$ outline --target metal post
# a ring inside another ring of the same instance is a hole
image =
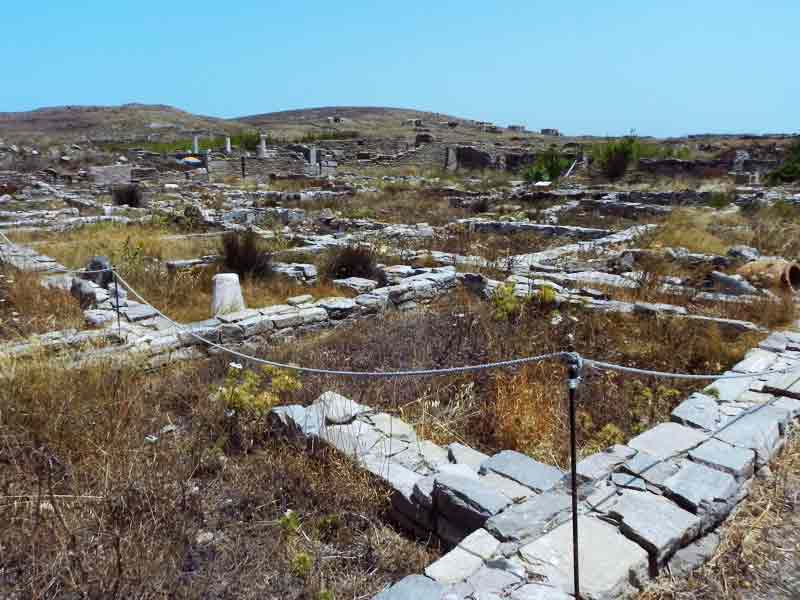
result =
[[[580,381],[581,365],[582,361],[579,355],[572,353],[569,358],[569,379],[568,383],[569,397],[570,441],[571,447],[570,452],[571,474],[572,514],[574,585],[574,595],[577,600],[581,600],[579,577],[578,510],[577,454],[576,433],[576,393]]]
[[[119,289],[119,281],[116,272],[112,270],[114,277],[115,297],[116,311],[118,330],[118,335],[121,339],[121,327],[120,312]]]
[[[241,167],[242,179],[244,180],[246,175],[245,170],[245,164],[246,160],[244,155],[242,155],[241,158]]]

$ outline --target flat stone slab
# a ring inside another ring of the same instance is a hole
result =
[[[416,440],[416,434],[414,428],[410,425],[398,418],[385,413],[379,413],[361,417],[370,423],[374,428],[381,432],[386,436],[410,442]]]
[[[534,495],[534,491],[527,487],[523,486],[512,480],[492,472],[479,476],[479,480],[495,489],[515,503],[523,500]]]
[[[373,600],[441,600],[446,589],[443,585],[427,577],[420,575],[411,575],[406,577],[394,585],[375,596]]]
[[[478,529],[462,540],[457,546],[485,560],[489,560],[497,553],[501,542],[484,529]]]
[[[708,431],[712,431],[718,428],[722,423],[722,417],[717,400],[710,396],[699,393],[693,393],[673,410],[672,415],[672,421],[688,426],[699,428]]]
[[[459,464],[465,464],[477,472],[479,470],[482,463],[491,457],[468,446],[456,442],[448,445],[448,457],[451,462]]]
[[[538,536],[564,521],[570,519],[571,496],[564,491],[556,490],[550,490],[511,507],[492,517],[486,522],[485,529],[503,541],[517,541]]]
[[[579,534],[583,543],[579,544],[579,560],[581,572],[581,594],[585,600],[610,600],[633,590],[632,584],[646,581],[649,560],[647,552],[637,544],[622,535],[616,527],[592,517],[580,516],[578,520]],[[573,583],[573,573],[572,524],[568,522],[520,549],[520,554],[529,572],[543,578],[542,583],[554,586],[567,593],[574,594]]]
[[[752,476],[754,470],[755,454],[753,450],[735,446],[716,439],[711,439],[691,451],[689,455],[692,460],[710,467],[730,474],[739,479],[746,479]]]
[[[800,368],[798,370],[783,374],[776,374],[767,379],[763,387],[764,391],[791,398],[800,399]]]
[[[319,396],[313,405],[323,416],[327,423],[338,424],[350,423],[356,416],[371,411],[369,407],[357,403],[350,399],[331,391],[327,391]]]
[[[524,585],[513,591],[509,597],[512,600],[574,600],[574,597],[559,589],[549,586],[534,583]]]
[[[467,579],[467,583],[475,590],[475,597],[480,598],[490,598],[492,593],[498,596],[503,594],[513,586],[517,586],[523,581],[521,577],[507,570],[488,566],[484,566],[479,569]]]
[[[719,379],[702,390],[705,394],[714,397],[723,402],[730,402],[736,400],[738,396],[749,389],[752,384],[756,381],[756,377],[738,377],[731,379]],[[727,371],[722,375],[741,375],[741,373],[735,373],[732,371]]]
[[[636,450],[622,445],[615,445],[603,451],[596,453],[585,458],[577,463],[577,472],[579,476],[588,481],[592,481],[600,479],[609,475],[616,467],[632,457],[636,454]]]
[[[469,552],[459,547],[458,546],[430,565],[425,570],[425,575],[438,582],[444,584],[449,584],[461,582],[465,580],[483,566],[483,559],[477,555]]]
[[[682,509],[666,498],[648,492],[625,490],[611,500],[605,508],[606,514],[620,522],[620,531],[647,550],[656,564],[663,564],[664,560],[679,548],[687,544],[698,535],[702,521],[695,515]]]
[[[682,461],[680,470],[665,482],[667,493],[686,509],[696,514],[706,514],[714,518],[726,515],[732,507],[731,503],[739,488],[738,484],[732,475],[689,461]]]
[[[482,464],[480,473],[494,472],[517,482],[537,492],[541,492],[551,489],[560,482],[563,477],[563,473],[555,467],[538,462],[523,454],[509,450],[496,454]]]
[[[716,433],[714,437],[731,445],[754,450],[756,454],[758,466],[766,464],[778,449],[781,433],[781,419],[772,411],[766,410],[764,407],[736,417],[721,430]]]
[[[678,455],[692,447],[698,445],[708,439],[708,435],[697,430],[674,423],[663,423],[635,437],[628,442],[628,446],[637,450],[646,452],[656,458],[661,459]]]
[[[482,527],[488,518],[503,510],[511,502],[506,497],[490,487],[476,480],[462,476],[450,474],[445,474],[437,477],[434,486],[433,496],[436,509],[450,521],[462,525],[470,532]]]
[[[732,367],[732,371],[740,373],[758,373],[770,370],[777,359],[778,355],[770,351],[758,348],[753,348],[747,352],[744,359]]]
[[[368,454],[386,438],[367,424],[360,421],[340,425],[325,425],[320,428],[319,437],[345,455],[356,458]]]
[[[158,312],[154,308],[149,305],[141,304],[136,304],[126,308],[120,309],[125,315],[130,322],[137,322],[157,316]]]

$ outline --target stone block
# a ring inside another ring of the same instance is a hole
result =
[[[354,300],[347,298],[340,298],[333,297],[317,300],[316,305],[324,309],[328,314],[329,318],[338,320],[346,317],[352,313],[356,308],[356,304]]]
[[[309,294],[295,296],[287,299],[287,304],[291,306],[296,306],[313,302],[313,296]]]
[[[483,566],[483,559],[457,546],[452,550],[430,565],[425,570],[425,575],[438,582],[444,584],[451,584],[464,581],[471,575]]]
[[[222,323],[231,323],[239,321],[258,315],[259,311],[252,309],[245,309],[234,312],[231,312],[217,315],[217,319]]]
[[[757,466],[765,465],[780,447],[781,425],[781,417],[763,407],[741,415],[733,419],[721,430],[716,433],[714,437],[735,446],[755,451],[756,455]]]
[[[358,457],[369,454],[372,449],[383,440],[383,436],[367,424],[361,421],[355,421],[351,423],[340,425],[327,425],[320,428],[319,437],[347,456]]]
[[[457,464],[466,464],[476,472],[480,469],[480,465],[485,461],[489,459],[489,456],[468,446],[456,442],[448,445],[448,456],[450,461]]]
[[[510,500],[515,503],[519,502],[534,495],[536,493],[529,488],[521,485],[512,480],[492,472],[480,475],[479,480],[500,492]]]
[[[410,425],[398,418],[385,413],[378,413],[362,417],[372,424],[375,429],[382,432],[386,436],[410,442],[416,440],[416,434],[414,428]]]
[[[604,509],[607,515],[620,523],[620,531],[625,535],[646,549],[651,557],[651,571],[655,574],[657,566],[661,564],[679,548],[687,544],[699,534],[702,521],[697,516],[684,510],[665,498],[646,491],[626,490],[612,499]]]
[[[722,417],[720,413],[719,406],[715,398],[699,393],[693,393],[673,410],[672,415],[672,421],[687,426],[699,428],[708,431],[712,431],[718,428],[722,423]]]
[[[497,554],[501,542],[484,529],[478,529],[466,537],[459,543],[459,547],[474,555],[478,556],[484,560],[489,560]]]
[[[239,321],[238,325],[243,329],[244,335],[246,337],[263,334],[269,331],[273,328],[273,323],[271,319],[256,313],[256,316],[252,316],[243,320]]]
[[[420,575],[409,575],[389,588],[379,593],[373,600],[441,600],[446,588],[441,584],[427,577]]]
[[[783,374],[776,374],[769,377],[764,385],[763,390],[776,395],[788,397],[796,399],[800,399],[800,369]]]
[[[524,585],[513,591],[509,597],[512,600],[573,600],[574,597],[557,588],[537,583],[532,583]]]
[[[433,495],[435,508],[449,520],[462,526],[467,532],[471,532],[483,526],[487,519],[503,510],[510,502],[505,496],[482,483],[471,478],[458,475],[444,474],[435,479]]]
[[[731,445],[716,439],[711,439],[691,451],[689,455],[692,460],[707,466],[730,474],[739,479],[746,479],[752,476],[754,471],[755,454],[752,450]]]
[[[669,562],[669,567],[671,575],[678,578],[686,576],[706,562],[714,555],[720,542],[720,538],[718,532],[710,532],[705,536],[691,544],[677,551]]]
[[[422,440],[415,444],[416,449],[422,456],[426,464],[433,468],[434,470],[443,465],[449,464],[449,460],[447,450],[428,440]]]
[[[309,437],[318,435],[320,429],[323,424],[317,412],[313,411],[307,411],[305,407],[298,405],[289,405],[274,407],[270,412],[270,419],[275,425],[279,426],[289,433],[295,434],[299,434],[305,437]]]
[[[520,576],[504,569],[490,567],[487,565],[480,568],[467,579],[466,582],[474,588],[476,598],[490,598],[492,593],[501,598],[508,591],[518,586],[524,581]]]
[[[502,541],[517,541],[536,537],[570,518],[571,496],[564,491],[558,490],[552,490],[530,498],[519,504],[509,507],[502,512],[488,519],[485,526],[487,530]]]
[[[322,322],[328,320],[328,314],[322,307],[309,307],[300,309],[298,314],[301,318],[304,325]]]
[[[276,329],[282,329],[296,327],[304,323],[304,319],[299,310],[295,312],[288,312],[275,315],[269,317]]]
[[[701,443],[707,439],[708,435],[697,430],[674,423],[663,423],[629,440],[628,446],[637,450],[646,452],[652,456],[659,459],[675,456]]]
[[[739,377],[732,379],[719,379],[702,390],[705,394],[716,398],[722,402],[729,402],[734,401],[743,393],[749,389],[752,384],[756,381],[756,378]],[[742,375],[731,371],[727,371],[722,375]]]
[[[616,527],[592,517],[582,516],[577,520],[580,534],[579,559],[581,574],[581,593],[584,600],[609,600],[633,591],[632,585],[638,585],[646,580],[649,560],[645,550],[621,534]],[[528,571],[542,579],[540,583],[554,586],[567,593],[573,594],[572,523],[565,523],[542,537],[522,547],[520,553]]]
[[[757,348],[753,348],[747,352],[744,359],[732,367],[732,371],[739,373],[758,373],[770,370],[777,359],[778,355],[770,351]]]
[[[325,422],[333,424],[341,424],[348,423],[353,420],[356,416],[369,412],[371,409],[339,394],[331,391],[326,391],[317,398],[312,406],[324,416]]]
[[[494,472],[513,480],[537,492],[548,490],[557,485],[563,477],[563,473],[555,467],[538,462],[523,454],[509,450],[496,454],[482,464],[480,471],[482,473]]]
[[[635,455],[636,451],[626,446],[620,445],[614,445],[607,449],[589,456],[578,462],[577,467],[577,472],[580,478],[586,481],[594,481],[606,477],[618,466]]]
[[[732,507],[732,503],[739,489],[736,481],[732,475],[689,461],[681,461],[681,467],[679,471],[665,482],[666,493],[687,510],[705,517],[707,524],[712,524],[727,515]]]

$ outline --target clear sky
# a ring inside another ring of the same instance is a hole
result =
[[[698,132],[797,132],[800,125],[800,0],[620,0],[557,2],[502,0],[351,1],[284,0],[102,0],[2,0],[0,46],[0,111],[27,110],[43,106],[78,104],[164,103],[205,115],[232,117],[294,108],[343,105],[419,108],[504,124],[521,123],[533,128],[556,127],[569,134],[622,134],[634,129],[641,135],[667,136]]]

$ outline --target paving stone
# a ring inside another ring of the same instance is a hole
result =
[[[664,483],[667,493],[686,509],[696,514],[708,516],[706,523],[711,524],[727,514],[732,507],[731,503],[740,488],[732,475],[689,461],[681,461],[681,469]]]
[[[498,551],[501,542],[484,529],[478,529],[466,537],[459,543],[459,547],[485,560],[490,560]]]
[[[699,428],[708,431],[712,431],[718,428],[722,423],[722,417],[720,413],[718,402],[715,398],[699,393],[693,393],[673,410],[672,415],[672,421],[684,425]]]
[[[449,520],[464,526],[467,531],[471,532],[483,526],[487,519],[504,509],[510,502],[507,498],[487,485],[473,479],[459,475],[445,474],[436,478],[433,492],[434,504],[437,510]]]
[[[451,462],[459,464],[465,464],[469,466],[477,472],[484,461],[489,459],[489,456],[468,446],[456,442],[448,445],[448,455]]]
[[[790,418],[794,419],[800,416],[800,400],[786,397],[781,397],[773,401],[771,405],[774,408],[786,411]]]
[[[289,313],[294,313],[298,311],[294,306],[286,305],[272,305],[257,310],[263,315],[272,317],[280,314]]]
[[[357,403],[352,400],[332,391],[326,391],[317,398],[314,403],[314,407],[322,413],[327,423],[340,424],[351,422],[357,415],[370,411],[369,407]]]
[[[258,310],[250,309],[246,309],[229,313],[219,314],[216,318],[223,323],[231,323],[243,320],[260,314]]]
[[[754,378],[739,377],[732,379],[719,379],[702,390],[705,394],[714,397],[723,402],[730,402],[736,400],[738,396],[749,389],[752,384],[757,380]],[[731,371],[727,371],[722,375],[742,375]]]
[[[409,575],[394,585],[375,596],[373,600],[441,600],[446,588],[441,584],[427,577],[420,575]]]
[[[708,435],[697,430],[674,423],[663,423],[635,437],[628,442],[629,446],[639,451],[644,451],[656,458],[661,459],[677,455],[701,443],[707,439]]]
[[[273,418],[291,433],[299,433],[306,437],[316,436],[323,424],[318,412],[312,411],[307,411],[305,407],[298,405],[288,405],[273,408],[270,412]]]
[[[518,585],[523,581],[519,576],[512,573],[505,569],[493,568],[489,566],[484,566],[479,569],[467,579],[467,583],[474,587],[477,598],[483,598],[490,594],[502,595],[510,588]]]
[[[557,588],[535,583],[524,585],[512,592],[509,597],[512,600],[574,600],[572,596]]]
[[[242,327],[235,323],[224,323],[219,326],[218,330],[221,343],[234,343],[243,341],[244,337],[244,331]]]
[[[517,541],[538,536],[553,527],[570,518],[571,496],[562,490],[550,490],[511,507],[492,517],[486,523],[485,529],[503,541]]]
[[[777,374],[772,376],[767,379],[763,387],[764,391],[778,395],[798,399],[800,399],[800,370],[796,370],[791,372],[783,374]]]
[[[343,319],[355,310],[357,305],[353,299],[332,297],[330,298],[325,298],[317,301],[316,305],[325,309],[331,319]]]
[[[579,560],[581,572],[581,595],[586,600],[609,600],[633,591],[632,585],[645,581],[648,568],[648,554],[644,549],[621,534],[616,527],[592,517],[580,516],[578,521],[581,543],[579,547]],[[569,521],[519,550],[529,572],[543,578],[542,583],[555,586],[568,593],[573,594],[572,525]]]
[[[382,432],[387,436],[406,441],[412,441],[416,440],[416,433],[413,427],[400,419],[385,413],[377,413],[362,417],[372,424],[377,430]]]
[[[645,480],[635,475],[617,472],[611,475],[611,482],[617,487],[626,489],[643,491],[647,491],[647,484]]]
[[[782,332],[773,332],[763,341],[759,344],[759,348],[779,353],[786,351],[789,340]]]
[[[428,440],[421,440],[416,445],[416,450],[423,456],[426,463],[435,469],[442,465],[450,464],[447,450]]]
[[[579,476],[588,481],[594,481],[608,476],[616,467],[632,457],[636,454],[636,450],[622,445],[615,445],[603,451],[591,455],[583,459],[577,463],[577,472]]]
[[[700,531],[701,521],[697,516],[682,509],[666,498],[644,491],[625,490],[611,501],[604,511],[608,516],[620,522],[620,531],[625,535],[645,548],[651,556],[653,563],[650,569],[655,573],[655,566],[662,564],[667,557],[696,537]]]
[[[290,312],[273,315],[269,317],[273,323],[274,327],[277,329],[283,329],[300,326],[304,323],[303,317],[298,310],[297,312]]]
[[[126,318],[131,322],[136,322],[157,316],[158,314],[154,308],[148,305],[142,304],[138,304],[136,305],[127,307],[124,311]]]
[[[320,438],[344,454],[351,457],[357,457],[369,454],[372,449],[384,439],[382,435],[365,422],[355,421],[351,423],[340,425],[328,425],[321,427],[319,434]]]
[[[774,412],[762,408],[737,417],[716,433],[714,437],[735,446],[743,448],[748,448],[756,452],[757,467],[767,464],[772,456],[776,453],[779,447],[781,430],[780,423],[781,417]]]
[[[711,439],[689,452],[690,458],[694,461],[730,474],[739,479],[746,479],[752,476],[754,471],[755,454],[752,450],[738,447],[715,439]]]
[[[443,593],[442,600],[475,600],[475,590],[471,585],[465,582],[461,582],[448,585]]]
[[[457,547],[452,550],[430,565],[425,570],[425,575],[443,584],[450,584],[464,581],[471,575],[483,566],[483,559],[477,555],[469,552],[459,547]]]
[[[420,478],[414,487],[412,498],[420,505],[429,509],[433,509],[433,490],[436,479],[441,475],[450,474],[457,475],[478,481],[478,475],[466,465],[459,465],[449,464],[442,466],[440,471]]]
[[[709,560],[715,554],[720,542],[720,535],[716,532],[710,532],[710,533],[691,544],[677,551],[675,555],[670,559],[669,564],[670,574],[674,577],[680,578],[686,576]]]
[[[479,480],[495,489],[504,495],[513,502],[519,502],[529,497],[533,496],[535,492],[529,488],[521,485],[512,480],[492,472],[480,476]]]
[[[732,367],[732,371],[740,373],[758,373],[770,370],[779,356],[773,352],[759,348],[753,348],[747,352],[744,359]]]
[[[555,467],[538,462],[523,454],[509,450],[496,454],[482,464],[480,473],[494,472],[513,480],[535,491],[540,492],[553,488],[563,477],[563,473]]]
[[[328,319],[328,314],[322,307],[312,307],[300,308],[298,315],[302,320],[302,324],[306,325],[310,324],[323,322]]]
[[[265,333],[269,331],[273,328],[273,323],[271,319],[256,313],[257,316],[253,316],[239,321],[239,326],[242,327],[245,337],[249,337]]]

